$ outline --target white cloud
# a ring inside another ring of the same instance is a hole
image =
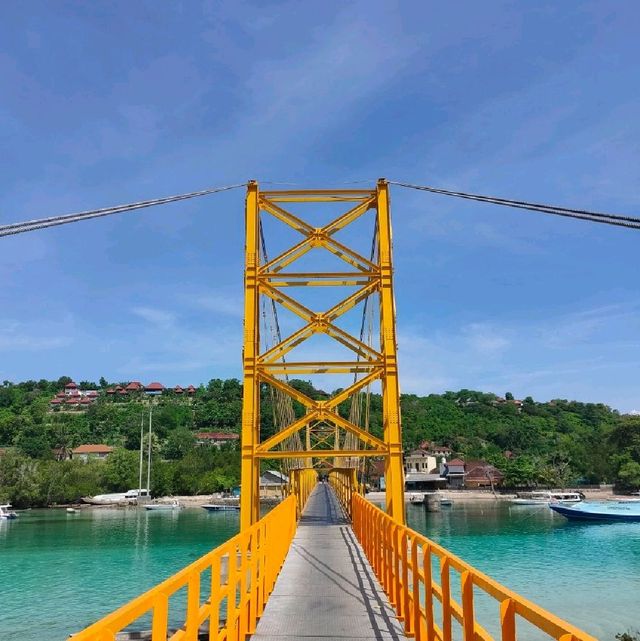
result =
[[[244,313],[242,298],[236,295],[213,292],[210,294],[204,294],[187,298],[186,302],[196,307],[222,315],[242,318]]]
[[[0,321],[0,351],[35,351],[56,349],[70,345],[73,341],[73,329],[65,323],[51,323],[43,322],[38,324],[13,321]]]
[[[486,323],[472,323],[462,328],[462,333],[470,347],[477,352],[485,356],[488,356],[501,353],[509,347],[511,343],[510,340],[506,338],[505,334],[508,330],[498,328]]]
[[[176,318],[173,313],[164,310],[143,306],[135,307],[130,311],[137,316],[156,326],[167,329],[174,325]]]

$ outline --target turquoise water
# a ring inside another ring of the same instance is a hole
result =
[[[110,509],[87,510],[70,516],[63,510],[35,510],[22,513],[16,521],[0,521],[0,641],[60,641],[166,577],[233,535],[238,529],[238,513],[211,513],[197,508],[171,513]],[[459,503],[438,513],[428,513],[420,506],[407,506],[409,524],[518,592],[605,641],[630,628],[640,628],[640,524],[573,525],[547,509]],[[478,611],[496,621],[497,607],[478,601]]]
[[[14,521],[0,521],[0,641],[61,641],[178,570],[234,535],[238,531],[239,521],[238,512],[209,513],[200,508],[164,513],[141,510],[100,508],[71,514],[59,509],[25,511]]]
[[[640,523],[586,524],[571,523],[545,507],[512,506],[508,504],[488,505],[459,503],[438,513],[429,513],[421,506],[407,506],[408,524],[515,591],[602,640],[613,641],[617,633],[640,628]],[[497,621],[497,608],[488,600],[477,605],[486,620]],[[496,632],[495,625],[486,624],[490,632]]]

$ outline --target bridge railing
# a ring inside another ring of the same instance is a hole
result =
[[[151,640],[157,641],[196,641],[203,630],[208,628],[208,641],[244,641],[246,635],[254,632],[257,620],[261,615],[272,590],[296,529],[297,502],[295,496],[289,496],[257,522],[166,580],[72,637],[74,641],[115,641],[117,634],[144,617],[151,616]],[[186,614],[179,612],[172,618],[181,617],[179,629],[171,628],[171,598],[179,599],[179,594],[186,589]]]
[[[328,479],[341,505],[349,517],[351,517],[352,503],[353,495],[357,493],[362,493],[363,489],[358,482],[356,468],[335,468],[328,473]]]
[[[292,469],[289,474],[289,482],[287,490],[288,494],[293,495],[296,500],[297,516],[299,518],[311,492],[318,482],[318,473],[312,468],[302,468],[298,469]]]
[[[477,622],[477,614],[474,610],[474,599],[491,597],[499,606],[499,625],[502,641],[516,641],[517,621],[525,621],[550,637],[559,641],[597,641],[594,638],[505,587],[422,535],[399,523],[358,494],[351,493],[351,515],[353,528],[383,588],[403,625],[408,636],[415,636],[416,641],[450,641],[461,636],[454,633],[453,626],[456,621],[460,625],[462,641],[492,641],[493,637]],[[460,602],[452,596],[452,582],[454,578],[459,584]]]

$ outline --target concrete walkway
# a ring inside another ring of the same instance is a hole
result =
[[[311,641],[329,639],[358,641],[407,639],[354,534],[334,494],[327,484],[321,483],[312,491],[287,557],[254,635],[251,641],[292,641],[296,639]]]

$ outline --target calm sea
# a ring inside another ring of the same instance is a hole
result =
[[[238,513],[209,513],[199,508],[170,513],[109,509],[87,510],[72,516],[61,510],[34,510],[22,513],[16,521],[0,521],[0,641],[60,641],[174,572],[233,535],[238,529]],[[517,591],[603,640],[613,641],[616,633],[640,627],[640,524],[573,525],[544,508],[457,504],[438,513],[427,513],[421,506],[408,506],[409,524]]]

